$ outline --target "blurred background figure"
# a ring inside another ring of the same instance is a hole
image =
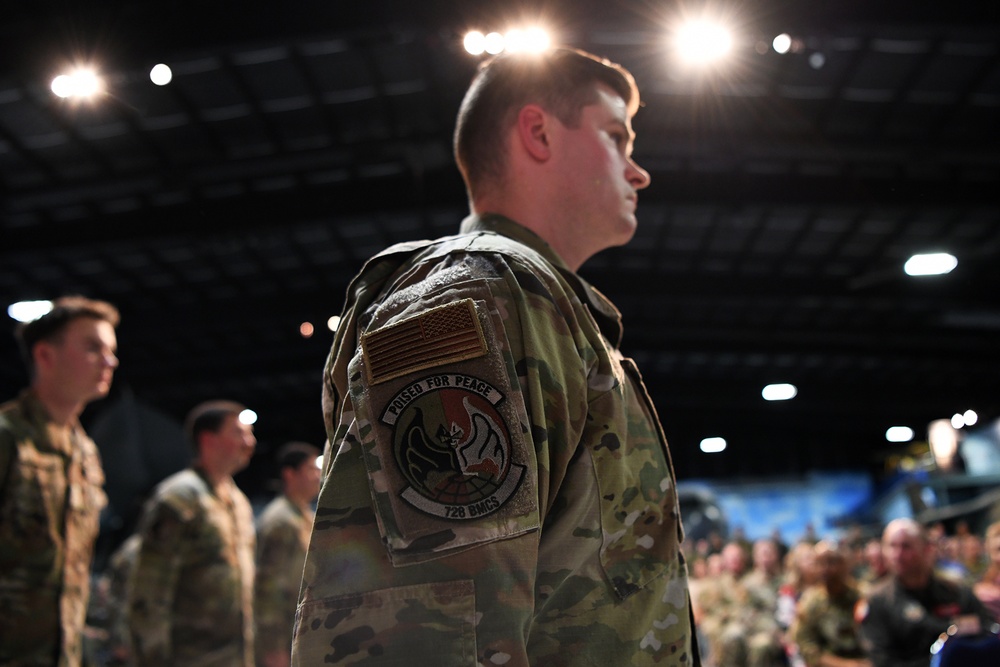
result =
[[[1000,623],[1000,521],[992,524],[987,528],[985,536],[985,548],[989,561],[988,565],[979,582],[974,585],[974,593],[987,608],[996,622]]]
[[[316,462],[321,451],[313,445],[301,442],[291,442],[282,446],[275,456],[281,480],[282,492],[265,507],[257,523],[257,563],[254,612],[257,624],[256,649],[258,667],[287,667],[290,661],[292,635],[298,596],[314,515],[312,503],[316,500],[320,489],[321,471]]]
[[[854,613],[857,604],[861,597],[859,589],[849,576],[849,566],[848,559],[842,548],[830,542],[822,541],[815,546],[815,559],[819,575],[820,585],[810,587],[802,596],[790,634],[790,639],[796,648],[795,653],[807,667],[871,667],[871,662],[867,659]]]
[[[0,665],[80,665],[83,652],[83,634],[90,592],[90,571],[101,511],[105,506],[104,475],[97,447],[80,425],[79,417],[89,402],[107,395],[118,363],[116,329],[120,319],[117,309],[106,302],[77,297],[64,297],[46,314],[18,327],[16,332],[31,378],[30,387],[0,408],[0,626]]]
[[[185,429],[196,452],[192,466],[175,474],[160,483],[146,507],[140,526],[141,543],[129,585],[129,618],[134,659],[138,665],[183,665],[187,667],[254,667],[253,636],[253,592],[255,565],[255,531],[250,503],[231,477],[248,465],[256,444],[252,426],[240,419],[245,407],[232,401],[210,401],[196,406],[187,417]]]

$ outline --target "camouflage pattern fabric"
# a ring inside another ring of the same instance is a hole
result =
[[[862,646],[859,627],[854,618],[854,609],[861,596],[857,589],[849,587],[839,596],[831,597],[824,586],[812,586],[804,593],[797,608],[796,619],[790,631],[791,640],[797,645],[799,654],[808,667],[819,667],[822,654],[829,654],[839,658],[863,659],[866,655]]]
[[[90,572],[94,543],[99,531],[99,514],[108,501],[103,490],[104,476],[97,448],[77,423],[67,431],[50,422],[43,406],[30,390],[0,407],[0,665],[77,667],[82,661],[82,636],[90,592]]]
[[[253,645],[253,597],[255,537],[252,510],[244,494],[229,479],[215,490],[199,470],[187,469],[169,477],[160,484],[145,509],[140,528],[141,545],[129,585],[129,610],[134,658],[137,665],[182,665],[186,667],[250,667],[254,664]]]
[[[678,550],[682,536],[672,467],[663,433],[634,363],[620,355],[621,317],[612,304],[571,271],[537,235],[500,216],[472,217],[464,221],[461,236],[397,246],[372,259],[348,289],[348,301],[325,372],[324,404],[328,433],[324,480],[306,562],[292,655],[294,665],[596,665],[690,665],[693,661],[686,568]]]
[[[279,495],[270,502],[259,517],[257,528],[257,563],[254,612],[257,624],[256,640],[257,662],[263,664],[263,655],[281,651],[287,657],[290,653],[293,627],[304,562],[312,526],[312,512],[306,515],[284,495]]]
[[[103,577],[107,583],[106,617],[108,630],[107,651],[109,658],[109,664],[118,665],[133,664],[128,616],[128,586],[138,554],[141,541],[140,534],[131,534],[113,553]]]

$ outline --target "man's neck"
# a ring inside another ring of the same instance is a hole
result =
[[[232,476],[227,470],[223,470],[213,465],[204,458],[199,458],[195,463],[195,467],[202,471],[212,487],[216,490],[226,485],[232,481]]]
[[[295,494],[289,493],[286,489],[284,496],[305,515],[310,514],[312,510],[311,505],[311,500]]]
[[[45,409],[50,419],[59,426],[66,427],[74,424],[85,407],[85,403],[66,399],[56,388],[43,383],[36,383],[32,388],[39,401]]]
[[[909,590],[918,590],[928,587],[931,577],[931,572],[922,572],[906,576],[897,575],[897,580],[902,587]]]

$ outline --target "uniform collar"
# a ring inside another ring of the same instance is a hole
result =
[[[495,233],[512,239],[530,248],[542,256],[559,270],[560,274],[567,280],[579,298],[588,306],[602,333],[617,348],[620,344],[622,332],[621,314],[611,301],[585,280],[568,268],[563,260],[548,243],[533,231],[502,215],[491,213],[469,215],[461,224],[461,233]]]

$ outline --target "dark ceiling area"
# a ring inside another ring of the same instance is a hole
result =
[[[366,258],[392,243],[453,233],[466,211],[465,193],[451,157],[450,137],[457,106],[478,61],[460,48],[465,28],[492,29],[543,16],[560,42],[608,57],[634,72],[646,103],[636,118],[636,160],[651,173],[652,185],[640,194],[639,233],[629,246],[600,253],[582,270],[625,314],[624,352],[636,359],[663,421],[679,478],[792,475],[816,468],[885,470],[884,458],[907,448],[884,441],[888,426],[909,425],[923,438],[927,422],[972,408],[986,421],[1000,417],[1000,28],[982,1],[918,2],[776,1],[715,3],[737,33],[732,62],[698,75],[684,70],[665,44],[676,21],[711,3],[647,2],[287,2],[134,2],[20,2],[5,8],[0,28],[0,303],[77,293],[108,300],[121,308],[120,359],[113,397],[126,394],[178,420],[199,400],[220,397],[239,399],[260,413],[257,432],[265,451],[291,438],[321,442],[320,376],[332,336],[325,322],[340,311],[347,283]],[[107,92],[87,104],[55,98],[48,82],[67,62],[94,61],[107,79]],[[12,397],[27,382],[7,321],[0,345],[0,398]],[[947,250],[960,261],[949,275],[911,279],[901,269],[910,254]],[[766,403],[759,392],[770,382],[792,382],[800,391],[791,402]],[[728,450],[709,457],[698,450],[703,436],[725,436]],[[149,67],[169,63],[175,78],[163,88],[149,82]],[[783,31],[795,38],[792,51],[782,56],[768,46]],[[303,321],[316,325],[311,339],[299,335]]]

